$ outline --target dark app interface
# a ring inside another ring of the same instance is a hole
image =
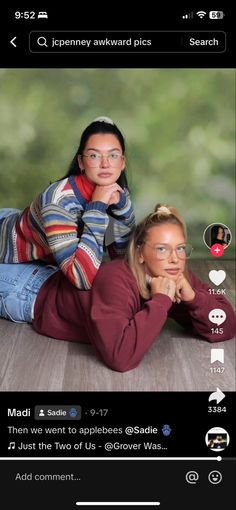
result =
[[[148,5],[130,17],[110,5],[108,20],[105,6],[70,6],[43,9],[5,8],[2,17],[0,71],[0,150],[1,154],[0,177],[0,464],[2,505],[11,510],[20,506],[26,509],[140,508],[159,507],[164,510],[209,508],[233,510],[235,506],[235,448],[233,407],[235,403],[235,267],[234,263],[235,241],[233,214],[235,207],[235,105],[232,20],[233,11],[218,4],[219,10],[186,8],[160,9],[158,16],[152,15]]]

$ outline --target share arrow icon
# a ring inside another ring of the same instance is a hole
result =
[[[218,390],[210,394],[208,401],[216,400],[218,405],[225,397],[225,394],[218,388],[216,389]]]

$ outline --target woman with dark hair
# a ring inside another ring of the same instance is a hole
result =
[[[185,225],[177,210],[171,207],[158,205],[153,213],[149,214],[135,229],[128,247],[127,258],[122,260],[118,259],[101,265],[90,291],[77,290],[59,270],[48,278],[44,284],[39,285],[37,276],[38,264],[30,264],[32,273],[28,275],[27,285],[23,286],[20,274],[12,273],[12,282],[7,282],[2,278],[0,265],[0,281],[5,291],[0,298],[0,316],[16,321],[27,321],[33,323],[33,327],[38,333],[58,339],[83,343],[92,343],[100,359],[112,369],[122,372],[135,368],[160,334],[168,318],[174,319],[193,335],[214,342],[221,342],[233,337],[235,330],[235,317],[232,307],[224,296],[208,294],[208,285],[201,282],[193,272],[187,269],[187,260],[193,248],[187,242]],[[224,311],[226,317],[220,335],[215,331],[209,318],[209,313],[215,309]],[[27,264],[18,265],[18,270],[27,271]],[[8,265],[10,275],[11,269]]]
[[[109,218],[113,218],[110,235],[111,239],[108,251],[111,258],[119,257],[124,255],[130,235],[134,227],[134,214],[129,194],[125,169],[125,142],[122,134],[112,120],[106,117],[101,117],[94,120],[83,132],[78,149],[69,168],[67,175],[62,179],[53,183],[34,200],[23,212],[10,209],[0,210],[0,263],[19,263],[39,260],[59,267],[64,274],[76,288],[85,290],[90,289],[103,258],[105,246],[110,241],[106,237],[106,233],[109,222]],[[48,278],[48,268],[41,265],[41,277]]]
[[[225,240],[225,230],[223,226],[221,225],[213,225],[211,228],[211,246],[213,246],[215,244],[220,244],[224,246],[225,247],[227,246],[227,242]]]

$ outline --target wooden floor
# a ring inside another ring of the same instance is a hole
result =
[[[125,373],[117,373],[106,367],[97,358],[91,346],[55,340],[36,334],[29,325],[15,324],[0,318],[0,391],[177,391],[213,391],[217,386],[223,391],[235,391],[235,339],[223,343],[211,344],[203,340],[196,339],[184,334],[182,329],[173,321],[168,321],[159,338],[145,356],[138,368]],[[227,277],[221,287],[226,289],[227,298],[234,304],[233,261],[210,261],[191,261],[191,267],[203,281],[209,283],[208,274],[210,269],[225,269]],[[210,350],[215,346],[224,348],[225,355],[224,374],[211,374],[210,367],[223,366],[218,362],[210,365]]]

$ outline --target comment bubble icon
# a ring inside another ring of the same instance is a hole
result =
[[[208,317],[210,321],[218,326],[222,324],[226,319],[226,313],[221,309],[214,309],[210,311]]]

